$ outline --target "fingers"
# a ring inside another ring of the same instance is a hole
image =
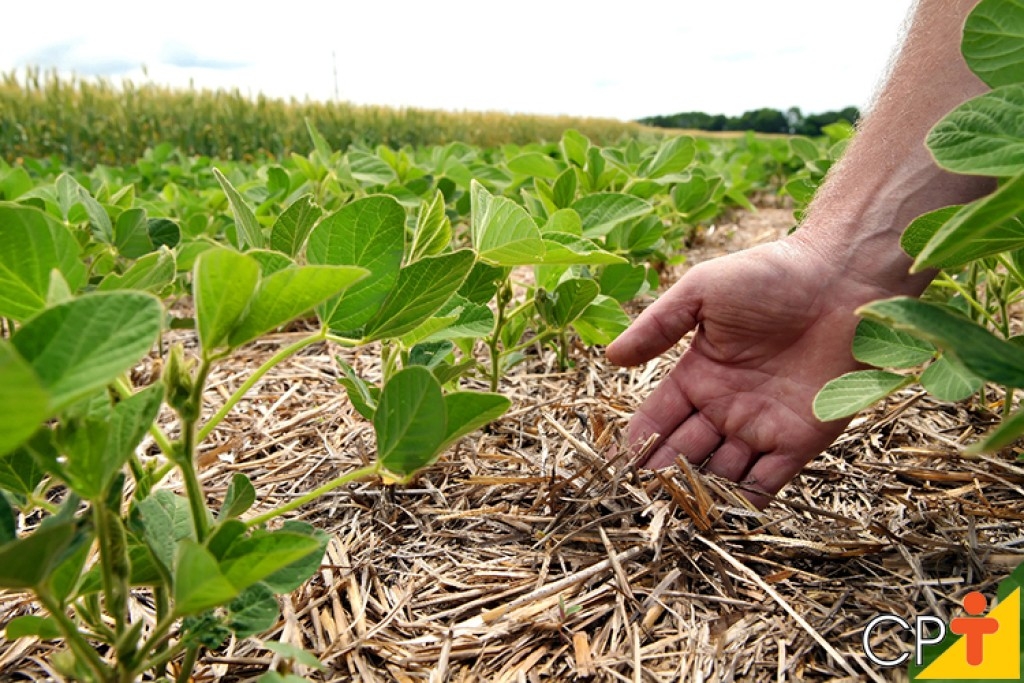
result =
[[[772,497],[795,477],[811,458],[802,458],[793,454],[779,453],[769,453],[760,456],[753,465],[743,480],[744,487],[740,492],[759,508],[763,508],[770,502]]]
[[[694,271],[690,271],[647,309],[641,313],[628,329],[606,349],[606,356],[613,364],[621,366],[635,365],[651,359],[670,348],[684,335],[697,325],[700,302],[694,283]]]
[[[689,417],[682,425],[668,436],[642,466],[651,469],[659,469],[673,464],[677,456],[684,455],[694,466],[703,463],[722,442],[722,438],[717,429],[699,412]]]

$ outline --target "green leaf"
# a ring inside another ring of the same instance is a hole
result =
[[[617,193],[596,193],[581,198],[573,203],[572,207],[580,214],[584,229],[583,234],[588,237],[597,237],[604,236],[616,226],[627,221],[642,217],[651,212],[652,208],[650,204],[643,200],[630,195]]]
[[[554,328],[560,330],[565,328],[580,316],[599,294],[599,285],[593,279],[571,278],[561,282],[553,293],[547,294],[538,289],[538,297],[548,299],[543,306],[538,300],[538,310],[549,325]]]
[[[11,505],[5,492],[0,489],[0,547],[17,540],[17,514]]]
[[[279,655],[283,658],[293,660],[297,663],[308,667],[323,670],[327,669],[314,655],[296,646],[286,643],[274,641],[267,641],[262,644],[264,648]]]
[[[159,334],[163,317],[163,310],[159,300],[145,293],[126,291],[88,294],[40,313],[16,332],[11,341],[21,356],[31,364],[41,385],[50,395],[50,414],[54,413],[101,388],[132,367],[150,351]]]
[[[966,60],[972,71],[993,88],[1021,82],[1024,78],[1024,8],[1019,0],[985,0],[977,5],[965,22],[962,50]]]
[[[475,304],[487,304],[495,295],[498,288],[498,282],[507,277],[508,269],[493,266],[478,260],[458,292],[459,296]]]
[[[367,275],[366,269],[349,266],[310,265],[293,267],[275,272],[261,281],[250,301],[248,309],[229,334],[228,344],[233,347],[242,345],[294,319],[331,297],[339,294]]]
[[[913,258],[917,258],[921,252],[942,226],[948,222],[963,206],[955,205],[941,208],[921,215],[914,219],[903,232],[900,242],[903,250]]]
[[[26,536],[0,546],[0,588],[17,590],[37,588],[44,582],[62,558],[64,553],[71,545],[75,536],[75,523],[73,519],[41,526]]]
[[[46,307],[52,269],[59,269],[72,291],[80,289],[86,282],[86,270],[81,258],[81,249],[70,230],[35,208],[4,202],[0,202],[0,265],[0,316],[23,322]]]
[[[510,159],[507,163],[508,169],[514,173],[527,176],[553,179],[557,177],[562,169],[555,159],[538,152],[527,152]]]
[[[208,356],[217,348],[228,344],[228,338],[246,312],[258,286],[260,275],[259,264],[251,257],[228,248],[215,248],[203,252],[196,260],[193,278],[193,296],[195,303],[198,331],[203,353]]]
[[[630,320],[616,300],[600,294],[571,325],[587,346],[605,345],[609,344],[629,326]]]
[[[261,228],[252,209],[248,205],[242,196],[218,168],[213,168],[213,174],[223,189],[231,207],[239,240],[242,247],[264,248],[266,242]]]
[[[327,141],[310,120],[307,117],[305,120],[306,128],[314,147],[314,154],[320,164],[325,166],[330,164],[332,156],[332,149]]]
[[[331,536],[323,531],[306,522],[295,520],[286,520],[281,527],[282,531],[307,536],[316,542],[316,550],[267,576],[262,583],[266,585],[276,594],[287,594],[297,589],[308,580],[319,570]]]
[[[273,627],[277,621],[279,614],[279,606],[274,591],[261,582],[249,587],[227,605],[227,625],[237,638],[246,638],[267,631]]]
[[[134,290],[147,291],[158,294],[173,281],[176,273],[176,265],[174,253],[165,247],[161,247],[159,251],[147,254],[136,261],[122,274],[110,273],[97,286],[97,291],[109,291],[130,289]]]
[[[578,181],[575,169],[569,168],[562,172],[555,181],[552,187],[552,201],[558,210],[567,209],[575,200]]]
[[[343,157],[348,163],[353,178],[365,187],[384,186],[396,180],[395,172],[384,160],[373,154],[356,150],[351,150]]]
[[[165,218],[152,218],[148,220],[147,227],[148,234],[154,248],[166,247],[169,249],[173,249],[179,245],[181,241],[181,230],[177,223],[172,220]]]
[[[879,367],[900,368],[908,368],[918,366],[934,357],[935,349],[932,345],[909,334],[900,332],[873,320],[861,320],[858,324],[852,346],[854,358],[861,362]]]
[[[45,473],[39,461],[34,457],[29,449],[24,447],[16,449],[4,457],[0,457],[0,489],[22,496],[30,496],[45,477]]]
[[[347,396],[355,409],[364,419],[372,420],[378,403],[380,392],[379,388],[369,385],[355,373],[353,369],[339,357],[335,357],[345,376],[338,379],[339,383],[345,388]]]
[[[904,297],[874,302],[860,309],[859,314],[885,323],[897,329],[905,330],[932,343],[960,361],[968,370],[984,379],[1008,386],[1024,386],[1024,349],[1010,342],[998,338],[986,329],[943,306]]]
[[[59,627],[53,618],[33,615],[23,615],[13,619],[7,624],[4,635],[6,639],[11,641],[26,637],[37,637],[42,640],[53,640],[61,638],[62,634]]]
[[[114,245],[122,257],[130,259],[136,259],[153,251],[155,247],[149,235],[147,214],[143,208],[131,208],[122,212],[114,223],[113,234]]]
[[[271,250],[259,249],[253,249],[245,252],[245,255],[250,257],[257,261],[259,265],[262,278],[266,278],[273,274],[286,269],[295,267],[296,263],[293,259],[280,252]]]
[[[507,398],[495,393],[473,392],[464,391],[447,394],[444,398],[448,421],[447,429],[442,442],[437,450],[442,451],[458,439],[499,418],[511,407],[511,401]]]
[[[306,240],[313,228],[323,215],[323,211],[314,203],[312,194],[306,194],[294,201],[276,220],[271,230],[270,241],[271,248],[293,257],[300,253]]]
[[[602,269],[601,273],[598,279],[601,293],[612,298],[621,303],[629,301],[645,291],[647,274],[645,265],[635,265],[628,263],[610,265]]]
[[[566,233],[546,233],[542,241],[544,250],[543,255],[533,260],[534,264],[557,265],[606,265],[626,263],[626,259],[605,250],[591,240]]]
[[[397,282],[377,313],[367,324],[364,336],[366,341],[400,336],[414,329],[439,310],[460,287],[473,267],[475,256],[472,250],[465,249],[454,252],[422,258],[400,269]]]
[[[590,149],[590,143],[589,139],[577,131],[572,129],[564,131],[560,142],[560,146],[563,156],[567,163],[571,163],[581,168],[587,165],[588,150]]]
[[[820,421],[830,421],[850,416],[869,406],[915,381],[913,376],[906,376],[879,370],[866,370],[848,373],[827,383],[816,395],[813,405],[814,414]]]
[[[687,168],[695,157],[696,149],[693,138],[684,136],[678,136],[665,139],[660,145],[656,154],[653,158],[641,165],[639,176],[654,179],[661,178],[667,175],[679,173]]]
[[[1024,247],[1024,223],[1016,216],[1024,212],[1024,171],[1020,174],[1002,184],[996,192],[963,207],[937,231],[915,260],[913,269],[918,271],[930,267],[956,267],[982,257]]]
[[[543,258],[545,247],[538,227],[525,209],[505,197],[494,197],[480,184],[474,180],[471,184],[471,239],[480,259],[494,265],[524,265],[536,263]]]
[[[195,540],[194,529],[188,500],[165,489],[159,489],[137,504],[142,526],[142,535],[156,558],[169,571],[174,567],[173,563],[179,542],[189,539]]]
[[[960,173],[997,176],[1001,177],[1018,175],[1024,167],[1024,83],[1005,86],[974,98],[957,107],[934,127],[927,137],[927,144],[940,165],[949,170]]]
[[[255,489],[247,476],[240,472],[236,472],[228,486],[223,503],[217,517],[218,521],[225,520],[238,517],[249,509],[255,501],[256,495]]]
[[[253,537],[236,540],[229,548],[220,562],[220,570],[225,578],[239,591],[265,579],[281,569],[316,552],[320,545],[318,540],[307,535],[282,530],[270,532],[254,532]]]
[[[384,387],[373,421],[377,439],[378,461],[387,470],[401,477],[410,476],[436,459],[447,430],[447,420],[446,409],[440,385],[428,369],[412,365],[394,374]]]
[[[1019,410],[1010,417],[1004,420],[994,429],[989,432],[978,442],[974,444],[968,449],[968,453],[993,452],[1012,445],[1024,434],[1024,410]]]
[[[334,330],[345,331],[353,330],[363,325],[373,316],[397,281],[403,255],[405,228],[405,211],[394,198],[387,196],[370,196],[350,203],[322,220],[312,231],[307,246],[307,258],[310,264],[358,266],[369,270],[370,276],[346,290],[340,297],[334,297],[318,307],[317,311],[323,324]]]
[[[446,309],[450,307],[458,313],[455,319],[448,322],[441,328],[431,332],[417,341],[432,342],[443,340],[450,340],[476,338],[483,338],[493,330],[494,324],[494,314],[488,306],[481,304],[474,304],[455,294],[438,314],[447,315]]]
[[[11,343],[4,339],[0,339],[0,456],[8,453],[29,438],[50,414],[50,397],[29,363],[19,355]]]
[[[421,204],[410,250],[409,261],[415,261],[424,257],[439,254],[451,243],[452,231],[451,222],[445,212],[445,201],[444,196],[438,189],[430,202],[425,202]]]
[[[948,356],[942,356],[922,373],[919,379],[920,384],[933,396],[943,401],[956,402],[967,398],[979,390],[983,385],[983,381],[965,368],[961,363]]]
[[[177,555],[174,586],[174,615],[181,616],[199,613],[227,603],[235,598],[242,591],[224,575],[215,558],[208,549],[191,539],[183,539],[180,544]]]

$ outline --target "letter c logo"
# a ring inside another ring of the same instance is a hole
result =
[[[892,667],[899,666],[909,658],[910,654],[906,652],[895,659],[889,660],[883,659],[877,656],[873,651],[871,647],[870,638],[872,631],[880,625],[887,622],[894,622],[906,630],[912,631],[911,625],[904,619],[896,615],[881,615],[872,619],[865,628],[862,638],[862,643],[865,654],[872,663],[878,666],[885,667]]]

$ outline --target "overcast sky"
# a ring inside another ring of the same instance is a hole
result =
[[[694,110],[734,115],[760,107],[799,107],[806,113],[867,104],[899,38],[911,0],[862,0],[856,3],[821,0],[620,0],[614,3],[523,0],[504,2],[440,0],[290,1],[270,3],[179,0],[157,2],[62,1],[4,3],[0,66],[5,72],[31,65],[118,81],[124,77],[185,87],[239,88],[243,93],[413,107],[605,116],[624,119]]]

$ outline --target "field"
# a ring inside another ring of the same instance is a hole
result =
[[[633,369],[611,367],[602,351],[659,292],[693,264],[787,235],[853,131],[835,125],[826,138],[694,137],[634,131],[612,139],[566,127],[523,134],[537,139],[488,142],[341,138],[307,110],[281,110],[299,120],[304,143],[245,144],[246,126],[210,129],[234,137],[212,155],[166,133],[106,148],[68,136],[57,147],[0,161],[0,507],[0,678],[7,680],[302,680],[461,681],[890,680],[907,669],[878,666],[909,648],[909,635],[882,629],[864,652],[864,627],[880,614],[953,616],[968,589],[991,595],[1022,560],[1023,476],[1015,438],[1023,429],[1016,407],[1021,297],[1020,174],[977,203],[914,222],[908,252],[943,271],[924,301],[869,308],[859,336],[879,343],[855,352],[873,374],[843,377],[820,396],[820,411],[857,415],[844,435],[761,512],[728,483],[684,464],[654,473],[628,463],[622,445],[628,419],[687,346]],[[99,96],[79,86],[64,92],[29,88],[24,101]],[[940,163],[971,164],[946,153],[941,141],[930,141]]]

